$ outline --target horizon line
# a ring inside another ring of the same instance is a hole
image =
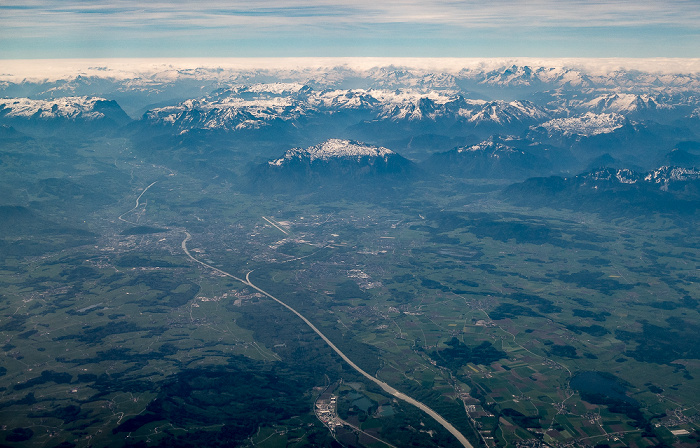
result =
[[[0,73],[0,81],[63,79],[82,75],[109,78],[127,78],[151,75],[176,70],[220,70],[228,72],[261,69],[291,70],[296,69],[321,71],[341,67],[359,71],[392,66],[430,72],[456,73],[462,70],[495,70],[510,65],[570,69],[578,70],[591,74],[604,74],[619,70],[633,70],[647,73],[700,75],[700,58],[671,57],[552,57],[511,56],[479,57],[416,57],[394,56],[382,57],[372,56],[302,57],[285,56],[281,57],[144,57],[0,59],[3,63]]]

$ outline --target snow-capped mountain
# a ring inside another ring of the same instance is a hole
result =
[[[562,95],[557,99],[551,102],[547,106],[555,110],[557,115],[571,116],[591,112],[598,114],[607,113],[613,113],[623,115],[631,120],[652,120],[665,123],[672,123],[677,120],[690,117],[692,111],[698,104],[698,98],[694,95],[671,95],[659,93],[628,93],[617,91],[595,91],[569,95]]]
[[[518,126],[523,128],[549,119],[551,115],[546,110],[528,101],[487,101],[479,99],[467,99],[453,91],[440,91],[353,89],[330,89],[318,91],[304,85],[275,83],[268,85],[240,86],[215,92],[202,99],[191,99],[174,106],[155,108],[144,114],[142,121],[145,125],[169,128],[181,132],[193,129],[216,130],[231,132],[247,129],[260,129],[275,123],[285,122],[294,123],[301,119],[327,118],[340,113],[352,113],[356,124],[362,120],[377,123],[433,123],[439,126],[452,126],[458,123],[463,127],[497,127]]]
[[[89,63],[81,67],[74,61],[66,61],[65,66],[55,61],[51,64],[51,72],[45,67],[24,63],[17,67],[9,66],[0,76],[0,95],[11,97],[26,96],[37,100],[65,96],[106,96],[117,99],[128,111],[139,110],[147,105],[176,99],[200,97],[224,86],[254,84],[273,80],[285,84],[309,85],[319,89],[408,89],[426,91],[450,90],[472,98],[486,99],[472,94],[479,92],[493,99],[505,99],[493,95],[502,89],[527,92],[555,90],[574,93],[592,89],[618,93],[647,94],[690,92],[700,91],[700,73],[695,62],[652,60],[573,60],[560,59],[536,60],[526,58],[445,60],[395,59],[376,59],[372,61],[357,59],[324,59],[292,60],[255,64],[217,58],[212,60],[159,62],[149,61],[97,65]]]
[[[624,116],[616,113],[603,113],[597,114],[593,112],[588,112],[580,116],[563,118],[555,118],[540,124],[531,128],[533,131],[542,132],[549,137],[568,137],[576,135],[581,136],[589,136],[610,133],[626,124],[627,120]]]
[[[682,182],[696,180],[700,179],[700,169],[694,168],[672,167],[668,166],[664,166],[644,174],[644,181],[664,185],[673,182]]]
[[[381,90],[369,92],[376,98],[379,111],[374,120],[380,121],[385,120],[396,122],[404,121],[411,122],[424,120],[433,121],[440,119],[449,119],[454,120],[460,117],[469,115],[473,109],[479,106],[483,101],[466,100],[453,92],[439,92],[435,91],[424,93],[418,91],[404,90],[391,91]]]
[[[371,92],[363,89],[350,89],[346,90],[338,89],[327,89],[307,96],[306,100],[310,108],[329,111],[340,110],[368,111],[377,109],[380,105],[380,100],[374,96]]]
[[[391,67],[379,67],[369,70],[366,74],[367,78],[372,80],[369,87],[375,89],[393,89],[402,88],[426,90],[457,90],[456,76],[448,73],[427,73],[417,70],[403,69],[399,69]]]
[[[689,168],[665,166],[645,172],[637,172],[630,169],[626,169],[604,168],[581,174],[571,180],[581,187],[587,187],[597,190],[604,186],[611,187],[618,185],[631,185],[636,184],[640,186],[651,188],[655,188],[662,191],[668,191],[670,186],[700,180],[700,170],[695,168]]]
[[[489,124],[507,125],[520,124],[528,124],[536,122],[540,122],[549,118],[550,116],[546,111],[529,101],[513,101],[509,102],[501,101],[491,101],[489,102],[484,102],[479,109],[468,115],[467,121],[478,125]]]
[[[607,70],[603,70],[582,65],[561,63],[549,66],[545,65],[524,65],[516,64],[491,70],[481,70],[473,68],[469,70],[464,70],[460,73],[461,77],[470,79],[483,85],[514,88],[520,87],[548,89],[566,89],[578,91],[589,88],[605,89],[620,88],[639,93],[643,91],[672,91],[697,90],[700,86],[700,78],[697,73],[681,72],[675,73],[668,71],[648,71],[636,69],[626,69],[619,67]]]
[[[528,101],[488,101],[476,99],[466,99],[460,95],[446,92],[432,92],[427,94],[409,93],[397,94],[398,92],[389,94],[377,92],[376,96],[381,104],[382,110],[376,120],[405,121],[415,121],[426,120],[435,121],[439,119],[457,121],[479,125],[489,124],[502,125],[537,122],[549,119],[549,114],[543,109]]]
[[[259,83],[247,85],[238,85],[228,89],[220,89],[214,92],[209,97],[213,99],[235,96],[244,97],[246,94],[254,98],[261,95],[265,97],[276,96],[282,96],[286,97],[299,94],[305,92],[312,91],[311,87],[301,83],[271,82],[273,83]]]
[[[554,87],[560,87],[564,86],[580,88],[585,87],[590,87],[593,83],[587,75],[577,70],[570,69],[559,67],[537,67],[512,65],[483,73],[475,73],[471,76],[477,79],[482,84],[491,86],[506,87],[540,87],[546,85]]]
[[[375,142],[422,160],[437,151],[489,139],[492,135],[514,135],[556,147],[560,154],[570,152],[580,163],[566,168],[579,170],[605,152],[627,165],[647,168],[674,161],[661,159],[676,142],[700,140],[700,77],[697,70],[659,66],[653,70],[637,67],[635,61],[548,61],[505,59],[501,60],[459,60],[409,61],[382,65],[380,61],[333,60],[327,63],[282,61],[280,67],[247,65],[239,61],[203,66],[154,65],[145,67],[88,67],[72,79],[31,80],[0,74],[0,93],[27,92],[26,96],[0,101],[0,122],[30,135],[21,124],[36,120],[84,123],[116,122],[118,104],[105,102],[104,98],[124,99],[139,120],[128,128],[130,135],[144,142],[166,142],[165,136],[176,145],[214,146],[209,139],[265,139],[270,144],[258,156],[268,157],[285,148],[336,137]],[[90,91],[104,91],[105,95],[77,96]],[[284,137],[285,146],[271,143]],[[119,109],[121,123],[129,120]],[[444,143],[416,145],[415,141]],[[530,148],[515,147],[530,154]]]
[[[289,150],[281,157],[260,165],[252,171],[250,176],[254,183],[273,185],[289,183],[302,184],[306,187],[319,183],[377,182],[386,179],[399,180],[411,177],[416,171],[414,164],[396,153],[386,148],[343,139],[330,139],[319,144],[306,148],[294,148]]]
[[[647,214],[653,212],[691,214],[700,208],[700,169],[663,166],[646,172],[638,172],[628,169],[603,168],[565,178],[557,176],[531,178],[521,183],[513,184],[506,189],[503,194],[509,201],[526,205],[558,207],[598,212],[603,212],[608,216],[618,216],[622,214]]]
[[[433,154],[425,163],[426,168],[434,172],[448,174],[458,177],[483,178],[524,178],[531,175],[541,175],[550,173],[553,165],[547,156],[548,148],[531,141],[510,137],[493,136],[488,139],[477,144],[458,147],[448,151]]]
[[[354,141],[338,139],[330,139],[319,144],[304,149],[300,148],[294,148],[287,151],[282,158],[267,162],[270,165],[277,166],[281,166],[288,163],[293,160],[305,160],[311,163],[318,160],[325,161],[332,159],[351,159],[359,161],[364,158],[377,159],[381,159],[386,162],[391,157],[398,155],[387,148],[374,146],[361,143]]]
[[[616,113],[623,114],[651,110],[655,110],[658,108],[671,108],[671,105],[657,102],[654,96],[648,94],[612,93],[607,93],[573,106],[599,113]]]
[[[219,99],[188,100],[178,105],[154,109],[144,114],[142,121],[151,126],[159,126],[173,129],[179,132],[184,132],[195,129],[230,131],[249,129],[258,129],[269,125],[275,121],[292,121],[303,115],[307,111],[295,99],[288,97],[275,97],[247,99],[227,96]]]
[[[475,145],[459,147],[454,150],[458,153],[487,153],[491,157],[500,158],[501,154],[508,154],[518,152],[523,152],[517,150],[512,146],[504,145],[504,140],[492,137],[487,140]]]
[[[626,168],[621,169],[609,168],[601,168],[575,176],[578,182],[582,187],[587,185],[595,189],[600,187],[603,183],[614,184],[634,184],[644,179],[644,175]]]
[[[130,120],[116,102],[97,97],[64,97],[50,100],[37,100],[25,98],[0,99],[0,119],[21,121],[28,120],[42,121],[46,122],[58,120],[76,122],[97,122],[110,120],[120,124]]]
[[[462,105],[466,104],[463,98],[440,92],[396,91],[355,89],[344,90],[340,89],[316,91],[307,86],[271,84],[248,87],[239,87],[217,92],[202,99],[185,101],[175,106],[156,108],[147,112],[142,119],[149,125],[173,127],[179,130],[202,129],[232,131],[244,129],[258,129],[276,121],[294,121],[304,117],[315,117],[328,116],[346,111],[366,113],[363,118],[396,121],[434,120],[439,116],[459,117]]]

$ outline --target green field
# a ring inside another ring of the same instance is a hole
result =
[[[362,386],[342,388],[339,412],[393,445],[404,446],[409,435],[422,446],[456,446],[457,442],[427,415],[387,395],[353,371],[294,315],[242,283],[190,261],[180,247],[187,230],[192,236],[188,249],[200,260],[241,278],[250,271],[254,283],[294,307],[310,320],[361,368],[435,409],[477,445],[510,446],[529,440],[584,446],[697,446],[700,348],[698,334],[700,246],[694,219],[652,214],[617,218],[564,210],[523,208],[503,201],[496,184],[486,189],[467,182],[422,180],[410,186],[355,197],[323,192],[266,194],[242,188],[236,172],[230,177],[133,148],[126,138],[96,138],[89,141],[4,143],[2,173],[4,229],[0,254],[0,331],[3,357],[0,363],[0,441],[9,446],[139,446],[144,445],[223,446],[227,443],[262,446],[331,446],[335,438],[314,416],[315,389],[340,379]],[[344,429],[347,440],[381,446]],[[604,380],[587,381],[581,372],[602,372]],[[378,411],[388,405],[395,413]]]

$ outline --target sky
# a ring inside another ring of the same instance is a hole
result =
[[[209,0],[205,2],[124,0],[106,1],[72,0],[0,0],[0,59],[191,57],[606,57],[659,57],[700,58],[700,1],[696,0],[527,0],[391,0],[357,0],[350,2],[331,0]]]

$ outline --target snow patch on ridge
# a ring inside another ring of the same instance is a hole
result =
[[[294,159],[307,159],[312,162],[316,160],[328,160],[334,158],[357,158],[358,160],[363,157],[386,158],[390,155],[395,153],[387,148],[368,145],[354,141],[339,139],[330,139],[322,143],[305,149],[299,148],[295,148],[288,150],[282,158],[267,162],[272,166],[281,166],[287,161]]]
[[[53,119],[58,118],[73,119],[80,118],[86,120],[97,120],[106,117],[103,113],[94,110],[95,104],[102,101],[108,101],[103,98],[95,97],[65,97],[49,100],[36,100],[25,98],[0,99],[0,112],[4,117],[13,118],[26,118]]]
[[[473,153],[478,152],[489,153],[493,157],[498,158],[499,154],[521,152],[512,147],[495,140],[492,136],[490,138],[475,145],[460,147],[456,149],[457,153]]]
[[[692,168],[672,167],[664,166],[650,172],[645,176],[644,180],[648,182],[659,183],[666,183],[670,181],[681,181],[696,180],[700,179],[700,170]]]
[[[575,135],[590,136],[613,132],[615,130],[622,127],[627,122],[624,116],[614,113],[610,113],[596,114],[592,112],[588,112],[580,117],[558,118],[550,120],[531,129],[544,129],[549,136],[558,135],[568,136]]]

